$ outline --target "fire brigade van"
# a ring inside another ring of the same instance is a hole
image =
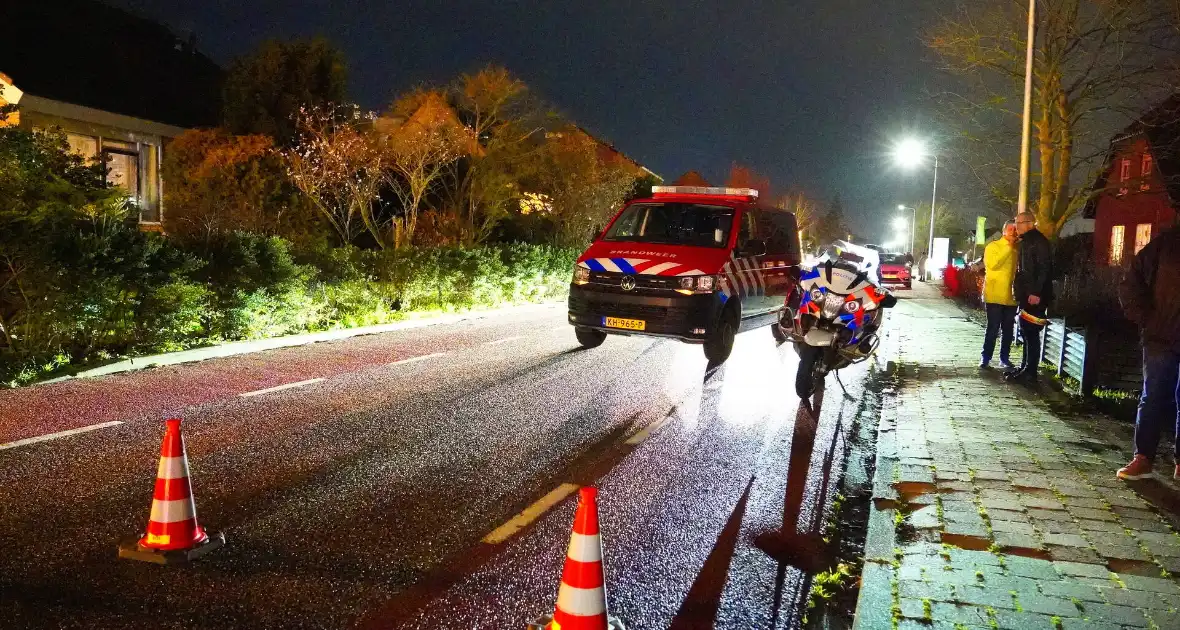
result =
[[[655,186],[651,197],[628,201],[576,262],[568,303],[569,319],[581,344],[589,348],[600,346],[608,335],[638,335],[671,338],[702,345],[707,358],[714,366],[727,360],[737,333],[775,323],[789,293],[797,286],[801,249],[795,216],[791,212],[759,206],[757,190],[748,189],[701,187]]]

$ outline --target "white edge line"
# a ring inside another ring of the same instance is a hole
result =
[[[505,523],[485,536],[482,540],[483,543],[492,544],[500,544],[531,523],[555,505],[578,490],[580,486],[569,483],[563,483]]]
[[[322,382],[325,378],[316,378],[287,384],[240,394],[240,397],[251,397],[293,388],[300,387],[317,383]]]
[[[430,354],[418,356],[396,361],[389,363],[388,366],[393,366],[407,364],[439,357],[445,356],[449,353],[434,353]]]
[[[492,341],[486,342],[482,345],[494,345],[508,342],[516,340],[523,338],[523,336],[514,336]]]
[[[23,439],[7,443],[0,444],[0,450],[4,450],[70,436],[105,428],[124,424],[124,421],[111,421],[87,426],[59,432]]]

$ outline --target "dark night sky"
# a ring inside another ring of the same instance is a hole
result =
[[[940,78],[918,38],[931,23],[936,0],[836,0],[594,1],[540,0],[536,2],[416,0],[400,2],[373,0],[209,0],[181,3],[171,0],[111,0],[177,29],[195,32],[199,48],[221,63],[250,50],[262,39],[324,35],[344,50],[349,66],[351,95],[367,108],[381,108],[395,93],[419,83],[442,82],[491,62],[503,64],[574,119],[669,180],[694,167],[719,184],[734,160],[744,163],[769,176],[776,186],[799,185],[826,199],[839,194],[853,227],[876,239],[895,205],[929,199],[929,169],[914,175],[892,169],[886,154],[893,139],[908,133],[933,134],[927,94]]]

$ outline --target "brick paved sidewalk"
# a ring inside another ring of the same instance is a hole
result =
[[[1139,628],[1180,629],[1180,581],[1180,538],[1172,528],[1174,515],[1153,506],[1175,504],[1180,496],[1171,481],[1131,484],[1117,480],[1114,472],[1130,458],[1131,426],[1101,416],[1070,411],[1049,383],[1036,392],[1003,383],[998,374],[977,369],[982,328],[966,320],[956,306],[923,287],[890,314],[890,334],[881,355],[892,363],[896,387],[887,394],[880,426],[874,498],[855,628],[1015,629],[1094,629]]]

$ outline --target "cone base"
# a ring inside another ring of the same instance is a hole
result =
[[[552,615],[546,615],[527,625],[526,630],[553,630],[548,627],[553,621]],[[617,618],[608,615],[608,630],[626,630],[624,624]]]
[[[189,549],[173,550],[164,551],[146,548],[139,545],[139,537],[132,538],[122,541],[118,548],[118,557],[128,559],[166,565],[184,564],[201,557],[225,545],[225,533],[209,533],[205,541]]]

